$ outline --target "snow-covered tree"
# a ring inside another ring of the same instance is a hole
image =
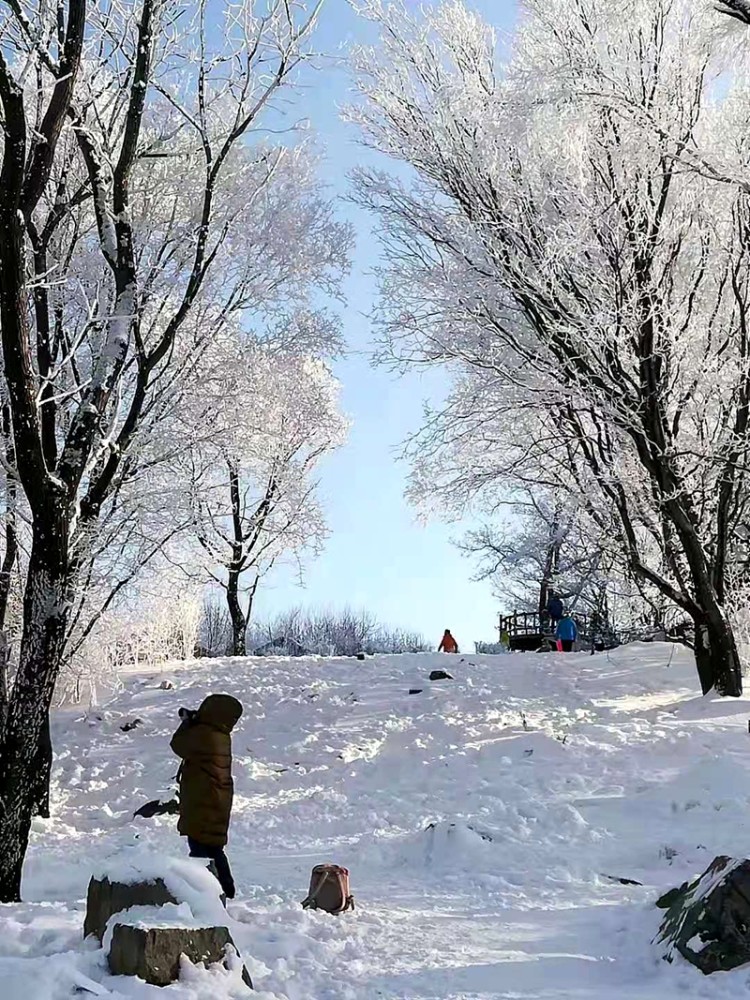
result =
[[[248,625],[259,583],[278,561],[292,557],[300,566],[304,558],[318,553],[327,534],[315,477],[319,461],[342,441],[346,426],[338,408],[338,387],[324,361],[309,355],[288,353],[296,338],[290,335],[282,346],[237,343],[222,364],[224,375],[217,383],[218,393],[214,399],[204,389],[197,400],[200,425],[188,433],[189,444],[179,461],[177,473],[191,499],[195,534],[202,549],[205,571],[225,593],[233,631],[232,653],[245,656]],[[333,337],[329,347],[338,346]]]
[[[238,152],[228,195],[239,200],[255,191],[255,200],[243,209],[243,225],[232,236],[231,259],[207,278],[203,309],[196,309],[176,350],[173,364],[182,374],[167,386],[141,426],[138,441],[138,475],[123,478],[102,512],[95,544],[90,545],[86,570],[87,587],[79,587],[65,657],[76,657],[101,617],[132,601],[133,589],[149,565],[160,576],[165,561],[182,565],[191,580],[201,583],[221,572],[202,549],[196,553],[186,539],[196,537],[196,515],[211,513],[217,519],[220,494],[229,503],[230,490],[227,454],[237,468],[257,470],[262,441],[267,454],[273,413],[290,380],[283,368],[314,371],[317,359],[333,357],[342,349],[338,319],[315,303],[323,296],[338,295],[352,240],[350,225],[336,221],[333,203],[320,181],[321,163],[310,142],[291,147]],[[182,197],[191,184],[190,171],[175,177],[166,169],[163,177],[148,177],[149,193],[142,204],[152,206],[142,222],[144,240],[149,240],[156,211]],[[302,520],[308,507],[299,504],[299,520],[286,534],[303,534]],[[255,560],[245,567],[268,569],[269,562],[260,558],[260,538]],[[316,414],[308,410],[310,439],[317,433]],[[273,175],[257,166],[272,155]],[[202,539],[214,542],[212,526],[204,527]],[[215,554],[221,562],[228,554],[217,544]],[[169,290],[153,287],[152,296],[166,296]],[[317,544],[311,534],[309,550]]]
[[[235,312],[254,308],[256,258],[236,253],[287,152],[268,146],[268,135],[280,122],[273,98],[287,85],[305,54],[319,4],[280,0],[241,0],[223,10],[212,0],[200,0],[188,9],[167,0],[119,0],[103,6],[68,0],[52,5],[34,0],[14,0],[4,5],[0,27],[0,317],[4,377],[15,459],[15,473],[30,513],[30,537],[20,650],[0,745],[0,901],[17,900],[31,821],[49,765],[48,712],[67,639],[76,590],[83,583],[106,507],[124,484],[138,478],[142,431],[152,429],[206,342]],[[277,231],[276,247],[289,237]]]
[[[467,503],[489,484],[513,482],[568,492],[608,541],[615,541],[632,575],[656,589],[695,623],[697,665],[703,688],[734,696],[741,692],[741,668],[727,607],[733,567],[742,564],[747,544],[741,528],[749,513],[750,341],[748,334],[748,203],[745,191],[718,183],[709,170],[693,169],[695,150],[720,149],[741,174],[747,162],[746,131],[724,112],[708,67],[724,68],[713,51],[708,11],[687,0],[560,0],[528,0],[510,64],[500,65],[493,32],[457,0],[411,15],[402,4],[363,3],[364,13],[383,26],[381,47],[358,61],[363,104],[352,113],[370,144],[415,169],[415,181],[370,169],[359,173],[360,198],[381,217],[385,258],[381,317],[386,355],[400,363],[447,364],[455,370],[454,390],[444,406],[429,416],[418,446],[417,491],[436,491],[447,504]]]
[[[559,496],[548,496],[538,492],[524,491],[510,496],[502,507],[496,507],[493,519],[468,533],[460,544],[461,549],[478,561],[478,579],[490,581],[497,596],[515,609],[543,614],[552,596],[556,595],[571,609],[585,610],[598,600],[602,582],[609,568],[609,556],[604,545],[599,543],[581,511],[565,507]]]
[[[170,660],[185,660],[194,658],[202,608],[199,586],[186,586],[184,575],[178,568],[165,569],[151,576],[148,587],[140,587],[126,599],[113,604],[94,621],[85,641],[65,660],[56,685],[55,699],[57,704],[97,704],[102,695],[110,694],[121,686],[123,670],[140,665],[150,668],[161,665]]]

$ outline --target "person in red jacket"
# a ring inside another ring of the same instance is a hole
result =
[[[452,635],[449,629],[446,629],[443,636],[440,644],[438,648],[438,652],[443,652],[452,654],[456,654],[460,651],[458,645],[455,639]]]

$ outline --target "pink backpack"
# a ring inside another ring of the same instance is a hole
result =
[[[303,908],[320,909],[332,914],[338,914],[354,908],[354,898],[350,891],[349,874],[348,869],[332,864],[323,864],[313,867],[308,895],[302,903]]]

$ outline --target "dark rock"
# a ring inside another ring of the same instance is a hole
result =
[[[158,800],[154,800],[147,803],[141,807],[134,813],[134,817],[140,817],[149,819],[155,816],[166,815],[175,815],[179,814],[179,804],[176,798],[165,802]]]
[[[686,882],[679,887],[671,889],[657,900],[655,905],[661,909],[668,910],[672,905],[680,900],[686,892],[689,887],[690,883]]]
[[[610,881],[626,886],[642,886],[644,883],[632,879],[604,874],[602,874],[602,877]]]
[[[161,690],[173,690],[175,685],[170,681],[165,679],[160,683],[159,688]]]
[[[194,964],[202,962],[209,964],[224,962],[228,945],[237,951],[228,929],[224,927],[190,928],[171,927],[150,929],[120,924],[116,924],[113,929],[112,941],[108,958],[110,970],[114,975],[136,976],[153,986],[166,986],[179,980],[181,955],[185,955]],[[252,983],[247,970],[243,968],[243,981],[252,990]]]
[[[357,660],[362,661],[366,660],[366,654],[364,653],[359,653],[355,656]]]
[[[703,875],[694,882],[686,884],[662,897],[656,904],[667,910],[655,942],[665,946],[664,959],[672,961],[676,952],[707,975],[719,971],[729,971],[750,962],[750,861],[721,856],[715,859]]]
[[[134,730],[138,727],[143,724],[141,719],[139,718],[127,723],[120,727],[122,732],[128,733]]]
[[[441,669],[437,669],[432,671],[429,677],[430,681],[448,680],[452,680],[454,678],[449,673]]]
[[[451,838],[462,831],[468,831],[487,843],[495,843],[495,837],[488,831],[479,829],[469,824],[465,824],[437,822],[431,822],[425,828],[424,832],[430,834],[435,835],[444,831],[447,837]]]
[[[414,695],[419,694],[423,692],[423,689],[419,689],[413,688],[409,690],[409,695]]]
[[[467,829],[474,833],[486,842],[493,843],[495,838],[491,834],[486,831],[480,830],[468,824]],[[452,826],[456,826],[453,823]]]
[[[130,883],[110,882],[108,878],[100,879],[92,878],[88,888],[86,912],[84,927],[84,937],[94,934],[102,941],[109,919],[115,914],[134,906],[159,906],[169,903],[178,903],[161,879]]]

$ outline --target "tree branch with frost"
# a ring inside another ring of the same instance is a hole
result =
[[[106,336],[82,402],[71,424],[59,463],[61,475],[75,490],[89,462],[96,426],[102,416],[126,362],[131,330],[136,325],[138,312],[137,277],[130,212],[130,177],[136,158],[139,138],[143,124],[147,90],[150,82],[154,24],[160,8],[159,0],[143,0],[138,29],[137,53],[120,151],[111,176],[111,197],[103,177],[102,165],[80,120],[76,125],[76,132],[89,174],[89,180],[93,191],[103,255],[113,274],[115,293],[112,315],[106,321]]]
[[[91,486],[82,506],[85,511],[97,511],[117,470],[119,453],[125,448],[135,431],[151,380],[161,364],[169,357],[178,334],[200,293],[206,278],[226,237],[227,229],[219,233],[213,247],[209,246],[216,188],[230,154],[274,94],[282,85],[301,57],[299,46],[313,26],[319,9],[317,4],[311,16],[305,20],[297,30],[289,34],[279,52],[278,63],[270,82],[263,86],[260,95],[252,96],[248,107],[238,108],[233,125],[221,141],[218,153],[214,155],[210,137],[202,135],[206,169],[200,221],[198,226],[192,267],[180,304],[172,315],[161,336],[139,367],[138,383],[130,404],[130,410],[119,433],[117,445]],[[253,69],[251,59],[246,65],[244,78],[249,80]],[[201,62],[199,77],[206,83],[205,64]],[[254,60],[259,57],[259,44],[250,48]],[[275,17],[281,8],[276,4],[273,9]],[[200,116],[193,120],[199,123]]]
[[[52,58],[47,46],[42,43],[41,24],[39,29],[35,29],[31,20],[24,12],[20,0],[7,0],[11,15],[21,30],[22,35],[26,40],[42,63],[53,77],[60,77],[61,68],[57,61]]]
[[[721,13],[737,19],[746,24],[750,25],[750,2],[747,0],[722,0],[719,4],[714,7]]]

